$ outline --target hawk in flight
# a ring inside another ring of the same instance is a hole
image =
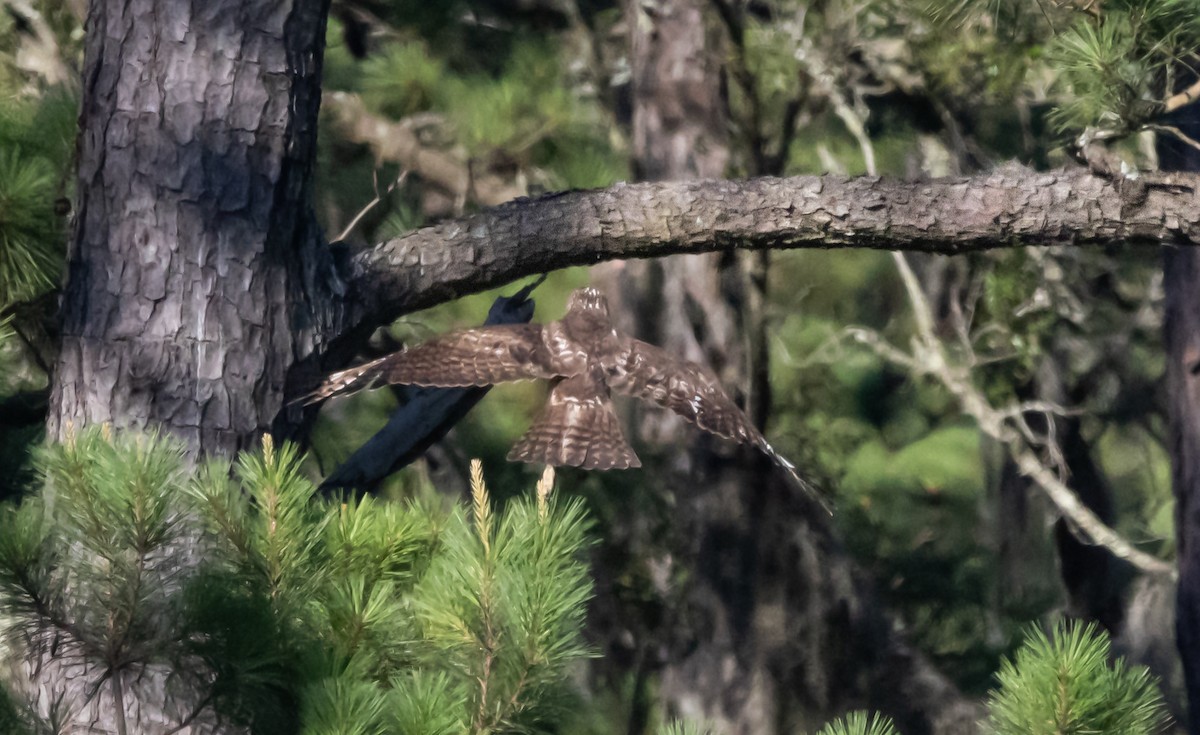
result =
[[[300,400],[307,404],[382,384],[406,384],[437,387],[485,386],[508,381],[547,379],[553,382],[546,409],[509,453],[508,460],[601,470],[640,467],[640,460],[623,436],[611,401],[611,391],[653,402],[671,410],[706,431],[761,450],[805,488],[811,490],[792,465],[777,452],[724,391],[713,374],[702,366],[676,358],[662,349],[619,333],[612,324],[606,298],[594,288],[580,288],[572,294],[563,319],[547,324],[504,324],[468,329],[443,335],[411,348],[329,376],[320,387]]]

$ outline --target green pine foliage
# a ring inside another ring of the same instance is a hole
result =
[[[1153,678],[1144,667],[1128,667],[1120,658],[1111,663],[1109,638],[1093,624],[1058,623],[1050,636],[1039,629],[1032,630],[1014,656],[1003,663],[997,678],[999,686],[989,697],[988,728],[996,735],[1063,735],[1093,733],[1109,735],[1146,735],[1162,732],[1167,722],[1162,698]]]
[[[446,553],[434,558],[418,587],[416,613],[426,645],[441,658],[458,690],[469,693],[469,728],[472,732],[506,730],[520,725],[548,721],[563,693],[558,673],[566,663],[588,655],[578,636],[590,587],[586,570],[571,560],[584,540],[585,522],[576,504],[568,507],[557,527],[546,523],[550,509],[544,500],[537,505],[518,501],[499,517],[492,512],[479,471],[473,474],[474,504],[471,521],[456,515],[446,529],[444,540]]]
[[[476,464],[473,505],[470,513],[435,501],[318,500],[295,448],[265,442],[261,452],[241,455],[234,467],[220,461],[189,472],[181,449],[172,441],[88,431],[42,452],[43,491],[0,511],[0,607],[8,646],[36,662],[66,655],[86,666],[89,691],[107,691],[106,683],[168,671],[164,699],[147,707],[177,713],[179,721],[225,721],[258,733],[385,734],[537,731],[550,722],[570,696],[565,667],[589,653],[579,637],[591,584],[581,555],[588,543],[588,523],[580,502],[559,502],[551,497],[552,478],[544,478],[533,498],[511,500],[502,512],[493,507]],[[20,701],[0,707],[0,718],[19,718]],[[45,716],[52,703],[28,702]]]
[[[79,668],[93,689],[156,664],[176,649],[180,631],[172,624],[169,590],[179,583],[180,568],[169,547],[181,537],[180,512],[172,497],[183,482],[179,449],[148,438],[111,442],[100,432],[87,432],[74,440],[44,452],[39,461],[45,485],[42,493],[0,512],[0,617],[6,621],[6,640],[16,650],[25,649],[34,665],[53,658]]]
[[[828,723],[818,731],[816,735],[900,735],[890,719],[884,716],[863,711],[855,711]],[[692,720],[673,720],[658,728],[659,735],[713,735],[716,731],[711,727]]]
[[[55,286],[59,280],[65,249],[65,233],[62,219],[55,211],[56,200],[66,195],[70,157],[74,142],[75,102],[73,95],[55,89],[36,99],[6,99],[5,90],[0,85],[0,350],[14,338],[12,315],[4,312],[12,304],[33,298]]]
[[[827,724],[816,735],[899,735],[899,732],[889,718],[861,711],[848,713],[845,717]]]
[[[57,221],[52,206],[55,181],[54,170],[44,158],[24,156],[19,148],[0,149],[0,299],[6,304],[22,300],[52,285],[59,266],[56,248],[50,247],[57,233]]]
[[[1000,687],[989,696],[986,731],[995,735],[1148,735],[1163,732],[1168,722],[1161,695],[1151,675],[1142,667],[1127,667],[1121,659],[1111,662],[1109,638],[1093,624],[1058,623],[1050,636],[1035,628],[1011,660],[1006,660],[997,676]],[[899,735],[899,731],[888,717],[858,710],[825,725],[816,735]],[[659,729],[662,735],[707,735],[711,730],[694,722],[676,720]]]
[[[1118,133],[1133,132],[1160,112],[1160,104],[1173,92],[1175,67],[1200,44],[1200,17],[1192,0],[1124,0],[1103,4],[1103,11],[1096,16],[1084,16],[1057,36],[1048,51],[1052,62],[1059,70],[1061,84],[1069,91],[1052,115],[1052,121],[1062,130],[1079,130],[1093,125]]]
[[[439,89],[448,72],[438,58],[430,53],[423,43],[415,42],[397,42],[389,45],[367,59],[362,63],[360,84],[363,100],[370,108],[396,119],[429,109],[439,100]]]
[[[58,282],[65,245],[63,219],[55,212],[56,200],[66,196],[67,172],[74,141],[75,97],[56,90],[35,100],[23,99],[4,100],[0,105],[0,310],[13,303],[31,298],[55,286]]]
[[[559,503],[551,497],[552,476],[543,477],[534,496],[514,499],[501,511],[494,508],[477,462],[472,467],[472,506],[448,508],[434,501],[316,500],[295,448],[265,442],[261,452],[241,456],[235,467],[215,462],[189,472],[181,448],[168,440],[91,430],[42,451],[38,464],[46,483],[41,493],[0,509],[0,616],[6,621],[5,644],[39,664],[49,658],[77,661],[90,678],[86,691],[102,691],[106,683],[170,671],[161,708],[179,712],[179,720],[222,719],[257,733],[294,732],[347,735],[548,731],[564,720],[563,704],[571,702],[566,667],[589,653],[579,637],[591,584],[581,554],[587,547],[588,522],[579,502]],[[999,687],[990,697],[988,725],[996,735],[1104,732],[1119,735],[1150,735],[1165,726],[1161,697],[1146,670],[1110,663],[1108,639],[1091,626],[1059,625],[1050,637],[1036,630],[998,675]],[[0,698],[0,720],[11,733],[29,725],[29,712],[40,711],[50,732],[78,702],[27,702]],[[887,718],[854,713],[821,729],[819,735],[894,735]],[[664,733],[703,732],[700,724],[670,723]]]
[[[1039,79],[1053,79],[1054,98],[1047,120],[1057,133],[1073,136],[1091,128],[1106,138],[1121,137],[1147,128],[1163,113],[1163,104],[1176,90],[1176,71],[1191,68],[1189,60],[1200,43],[1200,21],[1194,0],[1119,0],[1094,3],[1008,0],[930,0],[924,7],[934,32],[915,44],[936,81],[963,95],[983,85],[990,94],[998,93],[1006,106],[1023,89],[1040,85]]]
[[[602,108],[596,93],[572,69],[561,39],[513,31],[483,67],[476,48],[467,53],[456,45],[407,35],[382,45],[363,61],[352,59],[342,48],[340,35],[333,31],[329,34],[328,87],[358,93],[371,111],[391,119],[416,121],[422,144],[465,159],[476,173],[493,168],[518,170],[531,184],[550,190],[604,186],[629,176],[625,153],[614,146],[609,115]]]

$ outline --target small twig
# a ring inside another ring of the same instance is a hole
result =
[[[1037,0],[1037,5],[1052,34],[1058,33],[1053,21],[1041,0]]]
[[[370,112],[360,97],[351,93],[326,91],[322,97],[322,110],[329,112],[332,122],[348,140],[369,147],[378,160],[397,163],[406,170],[410,170],[425,183],[434,185],[456,199],[468,199],[485,206],[498,205],[526,193],[523,188],[494,174],[476,175],[468,170],[467,163],[450,154],[423,144],[416,132],[404,122],[396,122]]]
[[[1006,418],[1017,417],[1027,413],[1040,413],[1049,416],[1053,415],[1062,416],[1071,416],[1082,415],[1082,410],[1069,408],[1053,402],[1035,400],[1022,402],[1002,409],[997,409],[997,415]]]
[[[1009,450],[1022,473],[1032,478],[1043,490],[1068,521],[1073,534],[1083,542],[1104,547],[1115,556],[1125,560],[1141,571],[1174,579],[1179,575],[1175,566],[1137,549],[1099,518],[1079,500],[1078,496],[1047,468],[1028,448],[1008,443]]]
[[[1200,80],[1198,80],[1185,89],[1173,95],[1163,102],[1162,109],[1163,113],[1171,113],[1194,102],[1200,98]]]
[[[1151,130],[1157,132],[1163,132],[1172,135],[1185,144],[1195,149],[1200,150],[1200,142],[1189,136],[1177,127],[1168,125],[1156,124],[1148,124],[1143,126],[1144,129]]]
[[[375,193],[375,197],[357,213],[337,237],[335,241],[345,241],[361,221],[368,213],[382,202],[384,197],[394,192],[406,179],[408,175],[408,170],[403,170],[400,174],[387,188],[382,194],[379,190],[378,181],[378,169],[373,172],[373,189]]]
[[[851,327],[843,330],[842,334],[863,345],[868,347],[883,359],[906,368],[915,373],[919,374],[925,372],[921,365],[911,356],[888,342],[872,330]]]
[[[823,68],[814,69],[810,68],[809,75],[815,82],[830,103],[836,115],[855,139],[862,154],[867,175],[872,176],[878,175],[874,147],[866,130],[863,117],[855,111],[850,103],[843,95]]]

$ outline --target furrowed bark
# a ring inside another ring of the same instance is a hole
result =
[[[77,210],[62,308],[62,344],[53,380],[48,419],[49,436],[61,438],[75,428],[99,423],[168,432],[182,440],[193,457],[233,453],[272,428],[290,375],[338,329],[342,290],[310,206],[327,0],[91,0],[87,17],[78,163]],[[51,653],[29,664],[29,699],[43,716],[61,700],[71,713],[64,732],[123,731],[151,734],[216,731],[204,691],[176,691],[167,669],[131,661],[110,662],[111,687],[94,687],[97,661]],[[178,550],[182,564],[190,551]]]
[[[78,212],[63,306],[64,336],[51,397],[50,436],[62,436],[67,426],[107,422],[133,428],[160,427],[182,438],[196,454],[231,453],[270,427],[279,407],[290,368],[320,345],[335,321],[339,300],[327,253],[309,206],[327,0],[296,0],[274,3],[227,0],[157,3],[150,0],[93,0],[88,18],[78,181]]]

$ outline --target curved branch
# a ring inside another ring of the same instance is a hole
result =
[[[1014,165],[978,177],[909,182],[878,178],[804,177],[616,185],[604,190],[568,192],[532,199],[519,199],[480,213],[418,230],[354,256],[348,274],[352,325],[382,324],[404,314],[534,274],[613,259],[642,258],[733,249],[842,248],[904,249],[949,254],[1017,246],[1145,244],[1191,244],[1200,238],[1200,177],[1180,173],[1150,188],[1145,199],[1132,205],[1106,181],[1081,169],[1039,173]]]

